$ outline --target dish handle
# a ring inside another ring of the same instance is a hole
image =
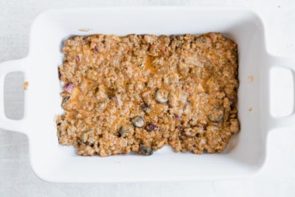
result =
[[[272,117],[269,111],[270,116],[269,125],[270,129],[283,128],[294,128],[295,130],[295,59],[284,57],[270,56],[269,58],[269,62],[271,67],[280,67],[285,68],[291,71],[292,75],[293,85],[294,90],[293,92],[294,96],[293,97],[294,101],[293,108],[291,114],[286,116],[280,117]]]
[[[0,128],[6,130],[10,130],[19,132],[24,133],[24,119],[18,120],[14,120],[10,119],[5,115],[4,96],[4,82],[6,75],[12,72],[21,71],[19,72],[24,72],[25,59],[20,59],[18,60],[13,60],[1,63],[0,64],[0,112]]]

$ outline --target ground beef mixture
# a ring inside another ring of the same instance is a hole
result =
[[[59,75],[63,88],[61,95],[64,114],[58,116],[57,121],[58,139],[60,144],[73,145],[79,155],[95,155],[106,156],[119,154],[134,153],[145,155],[150,155],[165,145],[169,145],[177,152],[190,152],[199,154],[205,152],[212,153],[224,150],[232,135],[239,131],[239,124],[237,113],[238,63],[237,45],[231,40],[218,33],[209,33],[201,35],[173,35],[169,36],[143,35],[129,35],[125,36],[105,35],[75,36],[66,40],[63,47],[64,59],[63,63],[59,68]]]

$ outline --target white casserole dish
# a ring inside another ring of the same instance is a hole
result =
[[[140,181],[180,180],[214,179],[247,176],[257,172],[261,169],[266,158],[267,135],[272,128],[294,126],[295,116],[293,115],[278,119],[273,118],[270,114],[270,97],[269,76],[271,68],[275,66],[284,66],[294,70],[294,61],[269,55],[265,48],[263,24],[257,15],[248,10],[234,9],[162,7],[157,8],[150,7],[146,8],[105,8],[56,10],[48,11],[38,16],[32,26],[30,42],[30,52],[26,58],[3,63],[0,67],[0,79],[1,89],[0,102],[3,106],[3,94],[4,78],[9,72],[18,71],[24,72],[25,78],[29,83],[29,87],[25,92],[25,114],[23,120],[9,120],[4,113],[4,107],[1,107],[0,120],[0,127],[9,130],[18,131],[28,136],[31,163],[34,171],[41,179],[57,182],[117,182]],[[222,32],[237,42],[239,50],[239,75],[240,85],[238,93],[238,102],[239,116],[241,123],[241,132],[232,142],[225,153],[196,155],[192,154],[177,154],[165,148],[148,157],[129,155],[103,158],[99,157],[82,157],[76,155],[73,148],[59,145],[57,141],[55,119],[56,115],[62,112],[61,106],[60,86],[56,67],[62,63],[62,54],[60,50],[63,40],[72,35],[85,35],[99,33],[122,35],[132,33],[141,34],[145,33],[156,34],[198,34],[207,32]],[[88,33],[80,30],[89,29]],[[253,79],[249,81],[249,75]]]

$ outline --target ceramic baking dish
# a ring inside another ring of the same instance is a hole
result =
[[[0,99],[1,106],[0,121],[0,127],[9,130],[18,131],[27,135],[29,140],[29,149],[32,168],[39,177],[45,180],[57,182],[117,182],[140,181],[180,180],[215,179],[248,176],[259,171],[262,167],[266,158],[266,152],[267,136],[272,129],[280,127],[288,127],[294,124],[295,119],[294,115],[277,119],[270,116],[270,98],[269,75],[271,68],[278,66],[294,69],[294,61],[269,55],[266,50],[263,23],[257,15],[249,10],[239,9],[194,8],[174,7],[144,7],[140,8],[107,8],[52,10],[39,15],[31,27],[30,48],[28,56],[22,59],[2,63],[0,67],[1,92]],[[123,35],[132,33],[141,34],[198,34],[208,32],[221,32],[238,43],[239,57],[239,75],[240,85],[238,93],[238,106],[241,125],[241,131],[237,137],[231,141],[227,151],[220,154],[207,154],[199,155],[174,153],[166,147],[149,157],[129,155],[103,158],[99,157],[82,157],[76,155],[73,148],[59,145],[57,141],[55,119],[56,115],[62,112],[61,106],[60,87],[57,70],[57,66],[62,63],[62,57],[61,48],[63,40],[72,35],[86,35],[98,33]],[[25,92],[25,113],[22,120],[12,120],[7,118],[4,113],[3,98],[4,79],[7,74],[14,71],[22,71],[29,84],[28,88]]]

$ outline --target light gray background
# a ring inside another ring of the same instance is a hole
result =
[[[268,157],[267,162],[261,173],[254,177],[243,179],[189,182],[136,183],[128,184],[63,184],[43,182],[32,171],[29,161],[27,138],[23,135],[8,131],[0,130],[0,197],[30,197],[55,196],[59,197],[68,196],[138,196],[183,196],[260,196],[295,196],[295,129],[288,130],[278,130],[271,133],[268,142]],[[268,50],[276,55],[295,56],[295,1],[291,0],[202,0],[195,1],[191,0],[119,0],[55,0],[0,0],[0,62],[23,57],[28,53],[28,42],[30,25],[38,13],[51,8],[118,6],[133,5],[131,6],[168,5],[195,6],[242,6],[250,8],[258,12],[265,22],[267,43]],[[6,112],[9,117],[16,118],[21,118],[23,112],[22,107],[23,102],[20,87],[22,83],[22,74],[13,74],[8,76],[5,90],[6,94]]]

